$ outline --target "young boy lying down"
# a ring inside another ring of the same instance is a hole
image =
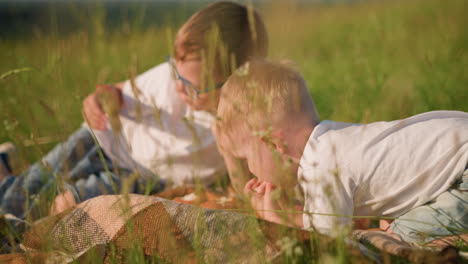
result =
[[[267,220],[333,235],[351,227],[353,216],[372,216],[396,218],[389,228],[408,242],[423,243],[442,237],[468,232],[468,113],[455,111],[434,111],[395,121],[358,124],[320,120],[303,78],[299,73],[284,65],[261,61],[250,61],[229,78],[222,91],[218,109],[219,120],[215,131],[219,147],[232,177],[237,173],[236,160],[245,160],[251,173],[257,177],[246,184],[244,192],[249,195],[252,207],[258,211],[259,216]],[[298,202],[293,192],[298,188],[304,202]]]

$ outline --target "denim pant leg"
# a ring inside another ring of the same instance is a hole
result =
[[[33,213],[33,219],[47,213],[39,210],[41,202],[49,203],[55,198],[56,194],[66,189],[72,192],[76,201],[80,202],[104,194],[114,194],[121,191],[121,180],[131,175],[132,171],[116,167],[95,142],[87,128],[82,127],[75,132],[64,142],[58,145],[47,154],[41,161],[34,164],[25,172],[18,177],[11,176],[4,179],[0,184],[0,213],[9,213],[24,219],[27,213]],[[161,191],[164,187],[164,182],[150,172],[145,171],[146,178],[138,180],[127,188],[130,193],[149,194]]]
[[[66,188],[74,192],[75,201],[80,202],[100,195],[109,194],[118,194],[125,188],[127,193],[134,193],[147,195],[157,193],[161,191],[165,188],[165,183],[154,175],[151,177],[134,179],[133,182],[130,178],[134,172],[130,170],[118,168],[115,168],[106,170],[96,171],[89,175],[85,178],[81,178]],[[125,184],[131,184],[128,186],[122,186]],[[109,169],[113,166],[109,165]]]
[[[64,142],[59,144],[50,151],[41,161],[34,164],[26,171],[17,177],[7,177],[0,185],[0,210],[4,213],[9,213],[21,218],[25,218],[25,208],[31,208],[40,195],[42,200],[48,198],[53,199],[57,191],[57,186],[62,185],[69,177],[68,171],[75,167],[78,162],[92,149],[96,146],[90,133],[86,128],[82,127],[75,132]]]
[[[462,179],[451,188],[437,197],[436,199],[422,206],[413,209],[396,219],[391,225],[392,231],[400,235],[405,241],[417,244],[423,244],[442,237],[459,234],[468,233],[468,170],[466,170],[463,175]]]
[[[88,155],[77,164],[70,173],[71,182],[65,187],[74,194],[74,198],[77,203],[100,195],[109,194],[116,194],[120,192],[122,180],[132,174],[131,170],[116,167],[108,157],[96,146],[96,147],[89,151]]]
[[[136,179],[132,182],[126,181],[135,171],[119,167],[112,162],[100,148],[96,145],[90,149],[84,157],[69,171],[68,176],[69,181],[65,184],[65,188],[72,192],[77,203],[100,195],[109,194],[116,194],[120,193],[122,189],[122,185],[124,181],[132,186],[124,186],[129,193],[148,194],[155,193],[161,191],[164,187],[164,183],[157,177],[149,171],[145,171],[145,177]]]

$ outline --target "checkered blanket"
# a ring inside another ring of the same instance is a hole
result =
[[[46,251],[57,253],[52,255],[53,259],[59,259],[63,264],[79,258],[91,251],[106,260],[116,259],[120,262],[127,263],[124,258],[129,257],[128,250],[141,250],[144,255],[157,257],[169,262],[184,263],[199,260],[218,263],[237,262],[241,260],[253,260],[262,256],[253,253],[261,251],[256,249],[265,248],[266,244],[265,240],[253,241],[249,239],[250,234],[238,230],[249,230],[255,232],[259,232],[253,217],[217,210],[209,210],[156,197],[137,195],[117,196],[100,196],[82,203],[72,210],[47,219],[37,225],[29,232],[25,234],[23,245],[24,249],[29,252]]]
[[[24,235],[22,246],[26,253],[0,255],[0,263],[69,263],[73,261],[80,263],[94,263],[97,259],[104,260],[104,263],[132,263],[137,261],[160,260],[171,263],[255,263],[269,261],[278,261],[285,253],[290,255],[295,243],[289,243],[289,249],[286,243],[277,243],[287,236],[290,241],[301,241],[307,243],[323,243],[332,239],[316,236],[314,241],[308,239],[308,233],[303,231],[261,221],[252,216],[224,210],[208,209],[157,197],[137,195],[107,195],[90,199],[63,213],[43,219]],[[362,244],[351,241],[346,245],[354,258],[364,262],[379,262],[380,258]],[[391,254],[403,255],[415,262],[426,259],[427,254],[415,254],[422,251],[400,243],[401,252],[392,248]],[[385,237],[378,239],[361,232],[357,235],[361,241],[365,240],[377,246],[384,241],[385,246],[397,245]],[[429,253],[432,260],[450,261],[452,256]]]

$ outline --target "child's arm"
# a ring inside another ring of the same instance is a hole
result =
[[[284,202],[277,198],[275,200],[273,192],[276,188],[273,184],[254,178],[247,183],[244,188],[244,192],[250,199],[252,207],[256,210],[257,215],[264,220],[297,228],[303,228],[303,206],[299,205],[289,206],[284,206]]]

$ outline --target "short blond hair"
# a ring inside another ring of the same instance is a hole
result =
[[[248,129],[252,130],[259,129],[264,129],[268,126],[274,126],[297,117],[303,117],[318,123],[319,118],[318,114],[305,82],[300,73],[287,64],[275,63],[257,59],[248,62],[236,71],[227,81],[223,87],[217,113],[218,117],[217,128],[218,133],[228,136],[236,133],[236,129],[247,125]]]
[[[188,20],[179,30],[176,37],[175,48],[175,55],[176,59],[183,60],[188,54],[198,53],[199,55],[210,56],[208,53],[215,53],[210,57],[214,57],[216,67],[223,67],[223,76],[228,77],[239,66],[243,64],[249,59],[255,57],[265,57],[268,52],[268,38],[266,28],[262,19],[258,12],[252,8],[237,3],[225,1],[220,1],[209,5],[194,14]]]

